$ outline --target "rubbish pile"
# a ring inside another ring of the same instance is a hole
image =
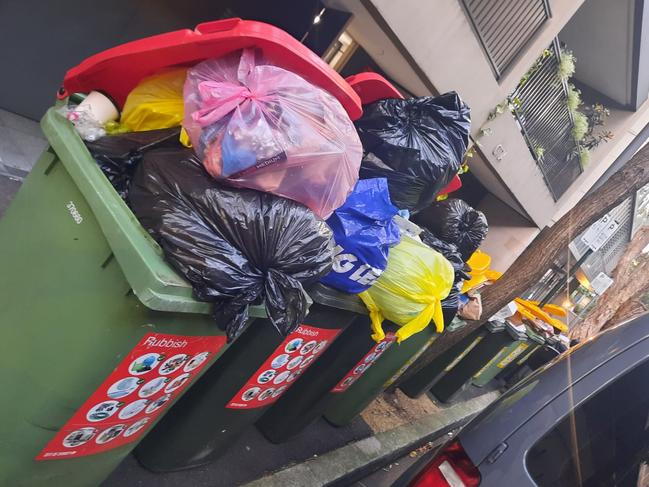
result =
[[[33,195],[60,195],[74,220],[49,218],[41,231],[52,242],[68,242],[73,224],[75,247],[90,257],[79,262],[77,252],[56,251],[62,263],[43,275],[44,283],[60,283],[74,296],[87,287],[102,299],[80,309],[62,304],[54,313],[89,353],[64,366],[72,375],[53,410],[61,412],[51,423],[64,424],[42,451],[38,460],[103,453],[82,473],[60,460],[38,470],[43,479],[83,476],[84,485],[98,484],[138,441],[137,460],[154,471],[184,469],[208,463],[228,449],[245,428],[258,422],[268,408],[275,411],[261,431],[280,442],[321,415],[336,425],[348,422],[410,366],[438,336],[462,320],[480,318],[480,289],[499,277],[479,248],[488,233],[486,217],[458,198],[470,130],[470,109],[456,93],[406,99],[379,73],[360,73],[346,80],[292,36],[271,25],[237,19],[225,19],[121,45],[90,57],[68,71],[58,93],[59,103],[44,116],[43,127],[54,152],[41,159],[35,182],[24,187],[31,196],[17,199],[23,222],[42,207],[25,205]],[[20,466],[32,461],[34,445],[22,439],[32,434],[36,445],[50,432],[33,426],[32,410],[24,406],[25,415],[14,423],[21,425]],[[37,331],[52,332],[42,319],[46,302],[35,299],[26,322]],[[102,384],[98,390],[79,392],[78,384]],[[35,292],[30,281],[21,292]],[[59,268],[76,270],[62,277]],[[113,423],[100,424],[114,412]],[[37,191],[46,184],[57,191]],[[12,317],[24,311],[11,306]],[[17,477],[32,473],[22,468]]]
[[[456,178],[467,147],[470,127],[469,109],[455,92],[436,97],[377,99],[363,106],[363,114],[354,122],[336,97],[252,46],[182,68],[164,67],[138,81],[126,96],[121,115],[109,98],[95,91],[77,106],[69,104],[61,110],[77,129],[97,163],[143,225],[163,249],[166,259],[192,284],[197,299],[214,302],[214,315],[232,341],[245,329],[248,305],[263,303],[274,326],[284,336],[292,332],[309,311],[308,287],[319,281],[339,291],[359,295],[368,308],[373,324],[373,337],[379,342],[384,336],[380,326],[385,317],[400,325],[399,342],[432,323],[440,333],[459,309],[462,282],[470,278],[465,263],[484,238],[488,227],[484,216],[456,198],[436,203],[436,197]],[[405,238],[393,217],[422,211],[414,216],[414,232]]]

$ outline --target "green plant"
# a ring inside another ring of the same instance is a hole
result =
[[[543,65],[544,60],[552,55],[552,51],[548,49],[544,49],[541,55],[522,77],[518,84],[518,88],[523,87],[526,83]]]
[[[582,103],[581,96],[581,92],[572,84],[568,84],[566,105],[567,105],[569,111],[573,114],[578,110]]]
[[[498,115],[503,114],[505,110],[509,108],[509,100],[505,99],[494,107],[489,114],[487,118],[488,121],[491,121],[495,119]]]
[[[605,125],[607,119],[610,115],[610,110],[599,103],[597,103],[586,107],[583,111],[588,124],[588,129],[582,140],[581,145],[587,149],[592,150],[603,142],[607,142],[613,138],[613,133],[610,131],[602,130],[596,133],[596,128]]]
[[[589,124],[588,117],[578,110],[573,113],[573,125],[571,133],[575,141],[579,142],[583,140],[589,130]]]
[[[571,51],[561,49],[559,57],[558,70],[558,75],[565,81],[572,77],[575,71],[575,65],[576,59]]]

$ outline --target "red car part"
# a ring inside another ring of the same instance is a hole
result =
[[[481,479],[480,474],[478,470],[469,458],[458,441],[454,441],[437,455],[419,474],[407,487],[475,487],[479,486]]]

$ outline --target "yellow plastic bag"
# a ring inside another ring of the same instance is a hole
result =
[[[444,328],[441,300],[447,297],[454,281],[454,271],[450,263],[439,253],[424,244],[406,236],[402,236],[401,242],[390,250],[386,269],[371,288],[359,294],[369,311],[374,340],[380,342],[385,336],[382,326],[383,319],[387,319],[401,326],[396,335],[398,343],[420,331],[434,321],[437,332],[442,332]]]
[[[130,131],[143,131],[174,127],[181,125],[184,113],[183,88],[188,68],[173,68],[144,79],[129,93],[123,108],[120,121],[120,125]]]

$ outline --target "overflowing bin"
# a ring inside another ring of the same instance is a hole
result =
[[[212,305],[192,299],[192,287],[164,261],[156,243],[147,235],[101,171],[71,125],[51,108],[42,120],[42,128],[52,147],[43,153],[0,223],[0,291],[5,297],[14,296],[0,308],[0,318],[5,325],[0,363],[5,374],[5,392],[0,400],[4,419],[0,421],[0,485],[51,485],[84,486],[99,484],[120,462],[170,406],[223,351],[226,339],[210,315]],[[262,308],[252,307],[251,316],[263,316]]]
[[[0,224],[1,293],[13,297],[0,307],[0,317],[6,325],[1,358],[6,392],[0,400],[4,419],[0,421],[0,485],[51,485],[84,486],[99,484],[135,446],[187,388],[215,362],[227,347],[224,333],[212,317],[213,304],[195,300],[193,287],[164,260],[161,248],[150,237],[98,167],[80,137],[81,123],[75,129],[58,111],[59,107],[48,110],[41,123],[51,147],[41,156]],[[264,23],[227,19],[131,42],[92,56],[67,72],[58,96],[63,105],[77,92],[94,94],[121,109],[130,91],[145,77],[171,66],[186,66],[246,48],[258,48],[266,58],[294,72],[338,100],[351,120],[361,115],[360,101],[349,85],[323,61],[285,32]],[[275,381],[281,374],[288,385],[323,351],[347,321],[339,313],[314,305],[310,316],[294,334],[283,340],[266,319],[265,310],[255,302],[248,307],[247,329],[223,362],[211,371],[223,371],[232,363],[227,373],[242,380],[227,402],[235,411],[276,399],[284,390],[247,386],[246,380]],[[284,346],[284,352],[271,360],[268,374],[248,375],[255,362]],[[251,348],[238,354],[248,342]],[[227,386],[235,388],[235,378]]]
[[[169,415],[164,418],[139,446],[135,452],[137,458],[146,468],[158,472],[181,470],[210,463],[226,451],[248,426],[253,425],[272,404],[276,402],[311,365],[323,356],[325,351],[344,329],[366,313],[358,298],[319,285],[309,292],[314,302],[303,324],[292,334],[283,339],[271,326],[249,326],[242,336],[229,347],[220,360],[220,366],[211,368],[196,385],[191,394],[179,401]]]

